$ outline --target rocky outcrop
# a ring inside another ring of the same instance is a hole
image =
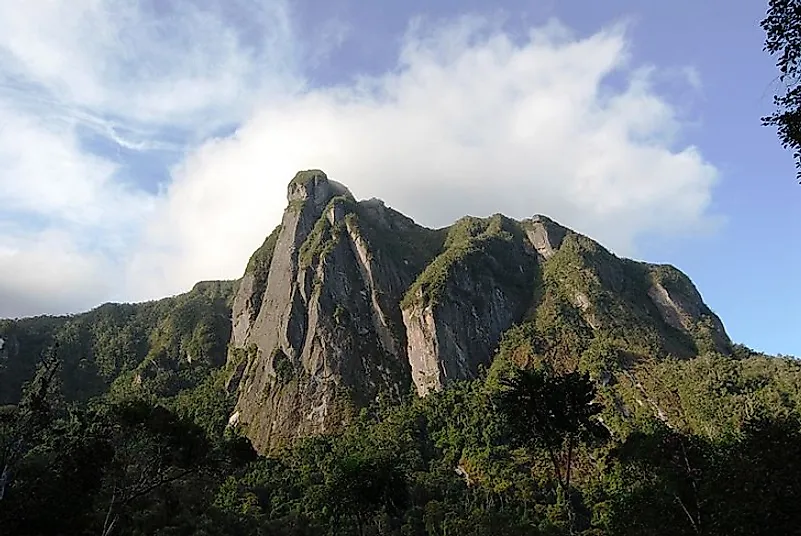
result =
[[[536,251],[545,259],[550,259],[561,244],[568,230],[545,216],[541,215],[536,215],[520,223],[525,232],[527,238]]]
[[[252,284],[241,285],[234,304],[233,317],[244,319],[233,342],[234,348],[256,348],[245,363],[238,383],[238,421],[246,427],[257,448],[264,449],[295,436],[334,429],[347,417],[349,407],[369,404],[382,392],[397,399],[409,383],[409,362],[406,356],[406,340],[399,307],[401,297],[424,262],[417,259],[393,258],[380,238],[393,242],[392,233],[422,230],[384,205],[373,202],[357,203],[347,189],[317,171],[299,173],[288,187],[288,206],[277,235],[267,274],[263,295],[259,301]]]
[[[440,390],[451,381],[475,378],[481,366],[488,366],[502,334],[516,322],[521,320],[533,297],[533,283],[536,279],[537,264],[515,222],[496,215],[466,236],[459,236],[459,227],[452,231],[450,245],[421,275],[405,300],[403,318],[408,340],[408,354],[414,383],[419,395]]]
[[[261,247],[254,252],[249,261],[245,273],[241,279],[232,306],[232,335],[231,344],[235,347],[243,347],[248,338],[252,326],[259,314],[267,282],[267,277],[281,227],[279,225],[267,238]]]
[[[674,267],[667,265],[649,265],[650,284],[648,294],[663,320],[670,326],[676,330],[692,334],[706,350],[716,350],[728,354],[732,344],[719,317],[710,310],[689,278]]]
[[[593,241],[539,215],[519,222],[498,215],[485,219],[466,217],[446,229],[428,230],[375,199],[357,202],[347,189],[318,170],[300,172],[288,185],[288,205],[280,225],[252,257],[233,301],[229,388],[237,393],[237,404],[230,423],[244,428],[258,450],[266,451],[295,437],[337,429],[357,409],[383,396],[396,400],[413,387],[421,395],[440,390],[453,381],[473,378],[491,364],[504,333],[518,323],[530,324],[544,348],[568,340],[567,352],[583,352],[595,336],[626,350],[629,356],[690,355],[702,347],[725,352],[729,341],[722,326],[686,277],[677,270],[620,259]]]

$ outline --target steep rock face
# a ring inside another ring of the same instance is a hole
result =
[[[414,383],[420,395],[443,388],[449,382],[475,377],[480,366],[488,366],[501,335],[523,316],[532,299],[537,263],[516,223],[501,216],[484,221],[468,217],[451,228],[445,249],[421,275],[404,300],[403,317],[408,339],[408,353]]]
[[[242,347],[249,336],[251,327],[259,314],[267,282],[267,277],[281,227],[279,225],[267,238],[262,246],[254,252],[250,259],[244,275],[240,281],[238,291],[235,296],[232,306],[232,335],[231,344],[236,347]]]
[[[340,425],[352,405],[361,406],[372,402],[380,392],[397,398],[409,386],[409,369],[399,304],[403,293],[427,260],[393,236],[398,233],[431,234],[375,200],[357,203],[348,191],[317,170],[298,174],[288,188],[288,206],[275,241],[262,298],[259,303],[254,284],[242,285],[235,301],[233,316],[245,319],[232,345],[252,355],[240,363],[241,375],[232,387],[238,389],[237,417],[257,447],[262,450],[296,436],[329,430]],[[395,245],[395,255],[388,253]]]
[[[300,172],[288,186],[288,206],[280,225],[253,255],[233,301],[229,388],[237,393],[237,406],[230,422],[242,425],[258,450],[265,451],[295,437],[337,429],[357,409],[383,395],[396,399],[413,385],[421,396],[443,388],[453,381],[473,378],[492,363],[502,339],[520,328],[530,352],[575,363],[589,359],[607,360],[623,351],[631,359],[672,355],[684,358],[710,349],[727,354],[731,344],[720,321],[704,303],[688,278],[676,269],[619,258],[595,242],[541,215],[518,222],[499,215],[488,218],[465,217],[446,229],[428,230],[375,199],[357,202],[345,187],[328,179],[322,171]]]

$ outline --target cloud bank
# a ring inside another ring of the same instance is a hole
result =
[[[115,1],[92,1],[88,17],[68,23],[56,12],[44,24],[33,20],[15,41],[0,28],[0,64],[3,72],[19,72],[12,90],[0,90],[0,293],[0,316],[80,310],[106,300],[139,300],[181,292],[200,279],[239,277],[250,254],[280,220],[287,182],[298,169],[321,168],[361,198],[376,196],[428,226],[446,225],[464,214],[483,216],[498,212],[520,218],[543,212],[625,254],[636,253],[636,241],[652,233],[694,233],[711,225],[708,209],[718,171],[682,138],[682,116],[655,84],[658,67],[631,64],[625,27],[608,28],[589,36],[575,36],[554,21],[516,37],[488,19],[468,16],[434,28],[420,22],[411,25],[400,49],[381,76],[354,76],[336,87],[311,87],[302,80],[304,62],[326,57],[326,51],[311,50],[294,31],[286,4],[221,4],[185,17],[140,9],[110,23]],[[151,147],[167,143],[165,128],[187,131],[167,182],[154,192],[118,178],[120,164],[112,155],[83,146],[76,129],[90,125],[98,132],[123,132],[145,157]],[[20,79],[47,97],[35,106],[21,96]],[[131,44],[146,37],[152,43],[141,52]],[[238,125],[231,134],[213,135],[224,125]],[[103,32],[85,32],[87,21]],[[699,84],[695,75],[687,87]]]

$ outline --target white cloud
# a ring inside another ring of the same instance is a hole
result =
[[[408,37],[397,68],[380,77],[362,80],[358,85],[313,90],[279,102],[268,103],[232,137],[205,144],[179,168],[148,235],[161,249],[153,256],[146,245],[138,258],[139,266],[168,267],[157,289],[175,291],[200,278],[240,276],[246,258],[278,221],[285,202],[285,186],[296,170],[317,167],[349,186],[357,197],[377,196],[429,226],[447,225],[465,213],[483,216],[498,212],[520,218],[542,212],[594,237],[621,253],[632,254],[637,237],[650,232],[693,232],[710,224],[707,209],[717,172],[694,147],[677,144],[681,126],[674,109],[650,84],[654,68],[630,68],[624,31],[618,27],[578,40],[555,24],[533,31],[525,42],[515,43],[504,32],[468,21],[447,28]],[[625,76],[628,86],[618,92],[603,85],[606,77],[614,73]]]
[[[0,317],[47,313],[71,312],[93,306],[113,295],[120,271],[115,260],[126,254],[130,237],[136,234],[153,206],[154,200],[148,195],[114,181],[115,166],[110,161],[82,152],[72,127],[59,124],[45,125],[39,118],[21,115],[0,107],[0,284]]]
[[[115,295],[116,278],[112,275],[121,268],[101,253],[83,251],[76,248],[75,239],[70,233],[53,230],[38,232],[27,232],[0,226],[3,238],[0,242],[0,318],[75,312],[93,307]]]
[[[258,2],[213,0],[201,3],[166,1],[154,3],[119,0],[50,0],[45,8],[38,3],[0,2],[0,66],[11,81],[22,81],[24,91],[32,86],[63,107],[136,122],[190,125],[194,127],[207,127],[236,118],[248,110],[254,99],[272,91],[284,91],[300,83],[294,72],[294,45],[286,3],[280,0]],[[21,84],[7,84],[18,89]]]
[[[64,223],[113,227],[134,217],[148,201],[144,195],[131,192],[111,179],[117,167],[108,160],[82,152],[73,127],[56,124],[47,126],[35,117],[18,115],[13,110],[0,110],[0,159],[5,170],[0,175],[0,202],[5,207]]]
[[[303,88],[297,62],[325,59],[324,44],[303,45],[294,38],[284,2],[261,3],[261,11],[224,10],[222,2],[202,11],[191,7],[182,17],[144,12],[143,3],[96,0],[79,3],[55,1],[46,13],[0,1],[0,76],[35,83],[34,98],[24,98],[24,83],[0,91],[0,221],[11,221],[0,237],[0,316],[73,310],[110,298],[143,299],[184,291],[199,279],[239,277],[251,252],[280,219],[287,181],[300,169],[320,167],[361,197],[377,196],[426,225],[442,226],[465,214],[486,215],[499,211],[518,218],[544,212],[624,253],[632,253],[637,237],[649,232],[691,232],[708,225],[707,209],[716,172],[692,146],[681,146],[682,121],[675,108],[653,89],[655,66],[630,66],[624,29],[620,26],[580,39],[555,22],[534,30],[524,39],[512,39],[502,28],[475,17],[432,29],[420,23],[413,25],[396,62],[382,76],[357,78],[353,84],[327,88]],[[171,142],[155,135],[162,126],[179,126],[206,135],[218,126],[242,122],[233,136],[206,140],[172,170],[172,181],[160,194],[146,194],[117,183],[112,162],[87,152],[76,137],[76,126],[89,127],[128,148],[157,147]],[[347,24],[329,27],[335,47],[347,34]],[[622,89],[604,83],[610,74],[627,82]],[[30,218],[49,222],[41,230],[24,223]],[[257,28],[271,28],[253,38]]]
[[[110,298],[135,298],[125,292],[125,262],[158,198],[119,180],[117,156],[91,146],[91,135],[128,150],[185,150],[187,146],[161,135],[165,128],[190,132],[189,143],[246,116],[255,102],[271,94],[296,90],[301,80],[294,73],[296,53],[284,0],[256,2],[212,1],[199,4],[180,2],[127,2],[120,0],[50,0],[47,4],[0,1],[0,291],[0,316],[48,312],[73,312]]]

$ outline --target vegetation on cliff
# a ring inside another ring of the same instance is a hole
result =
[[[482,271],[490,271],[489,276],[496,280],[508,282],[519,287],[519,291],[525,293],[531,281],[524,281],[527,271],[520,269],[521,263],[526,264],[524,255],[522,234],[518,223],[501,215],[497,215],[484,219],[467,216],[448,228],[442,251],[431,261],[407,291],[401,305],[404,309],[414,304],[423,306],[436,305],[444,296],[453,270],[460,266],[469,269],[478,280],[483,276]]]

